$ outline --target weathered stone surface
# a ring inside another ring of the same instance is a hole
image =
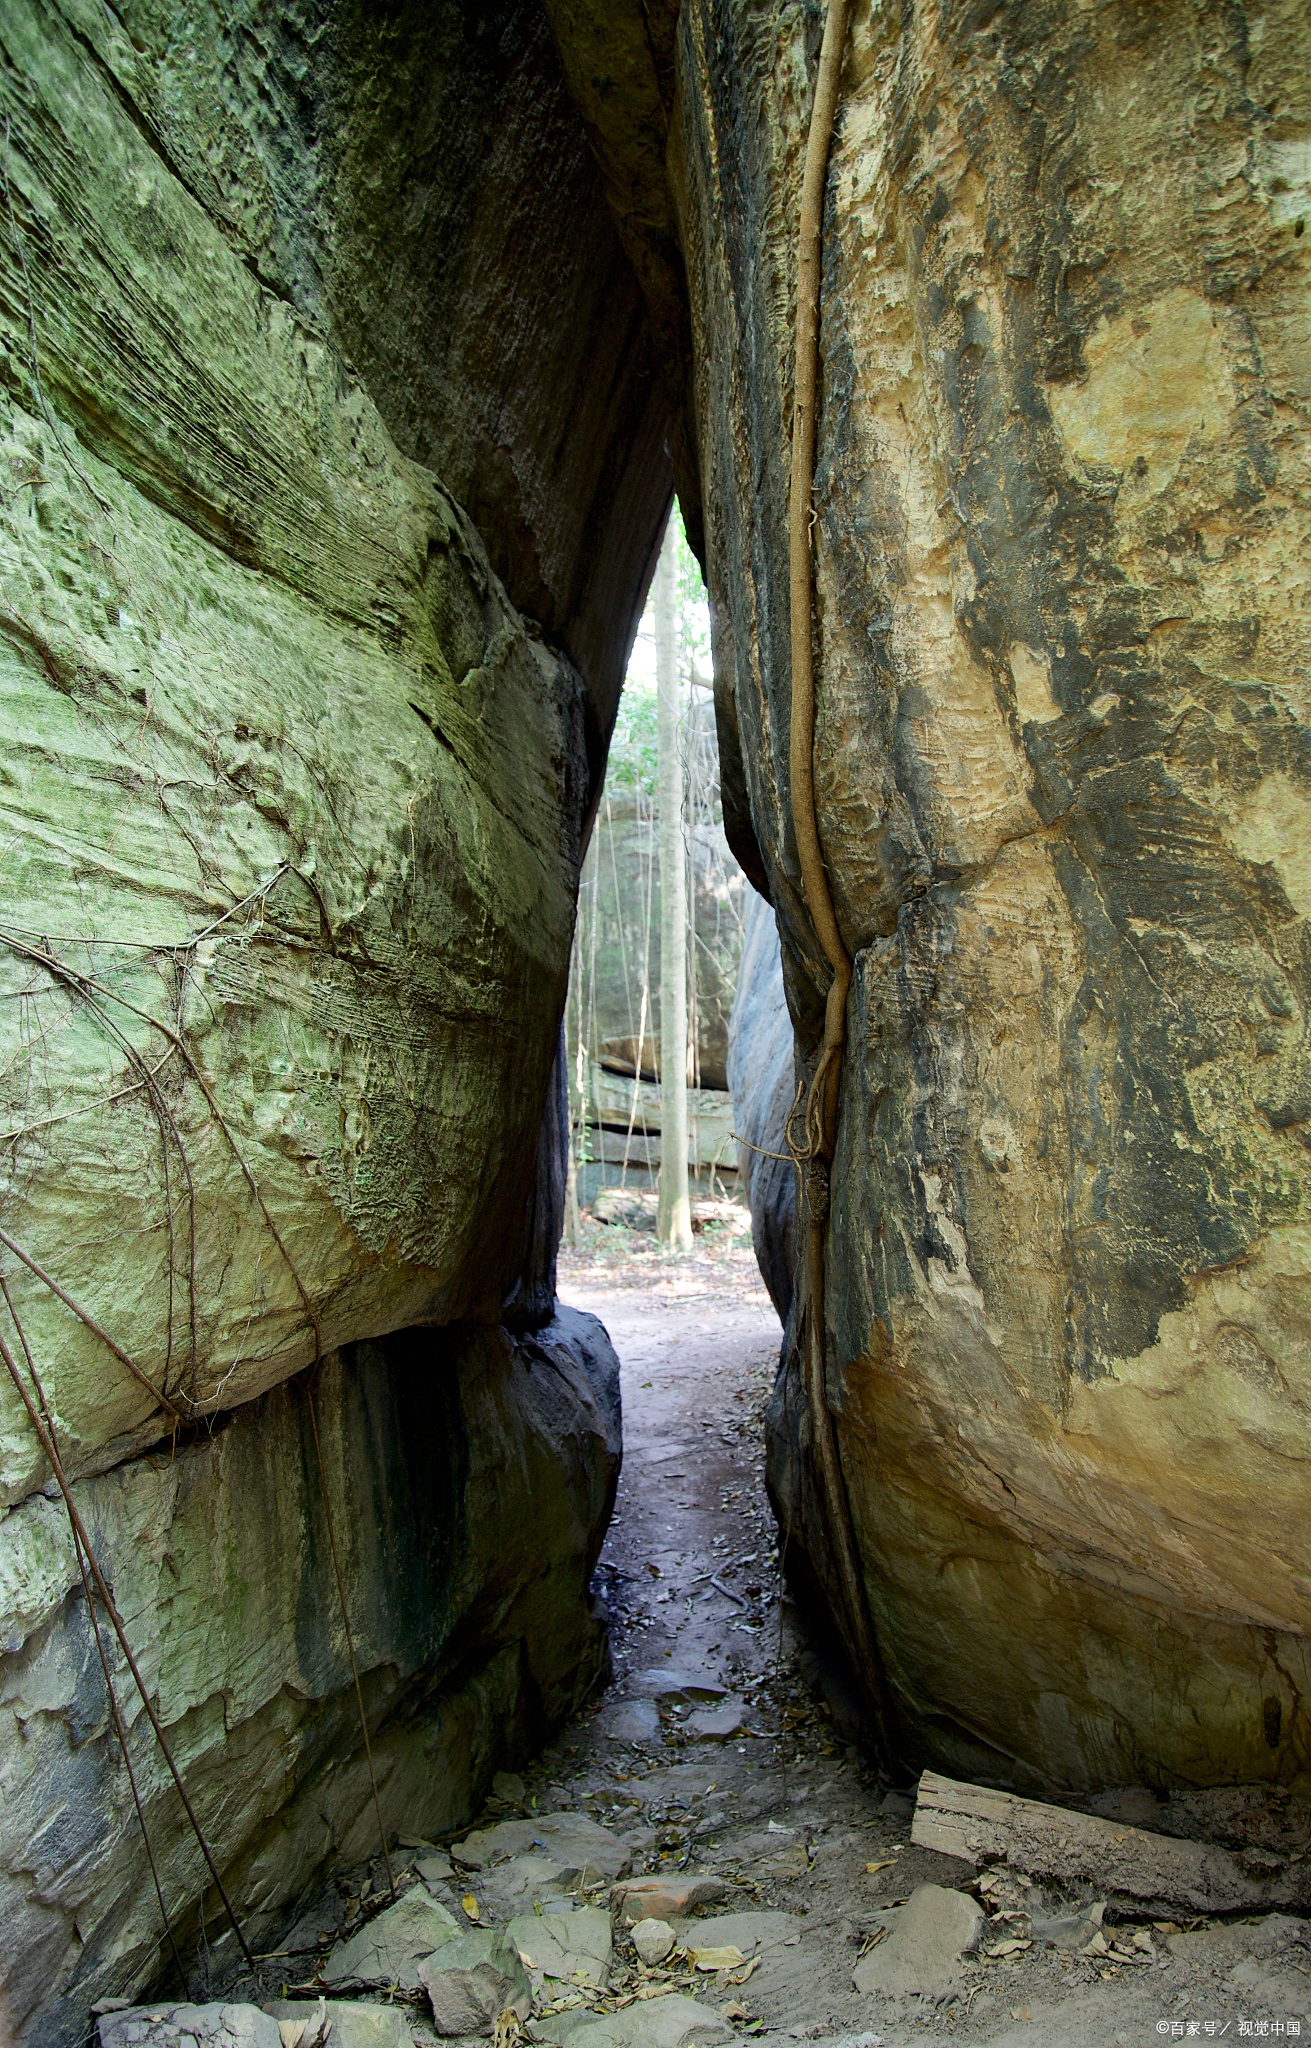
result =
[[[878,1993],[893,1996],[913,1994],[939,1995],[957,1980],[961,1956],[977,1947],[987,1919],[979,1906],[969,1895],[932,1885],[920,1885],[897,1917],[892,1933],[857,1964],[853,1976],[854,1989],[863,1994]]]
[[[452,1845],[451,1854],[455,1862],[468,1870],[491,1873],[509,1860],[533,1854],[562,1878],[570,1871],[590,1867],[615,1880],[628,1869],[629,1852],[619,1837],[584,1814],[565,1812],[500,1823],[490,1829],[480,1829]]]
[[[827,1251],[828,1389],[870,1606],[910,1756],[1026,1788],[1294,1778],[1311,1764],[1311,1580],[1298,1534],[1311,1517],[1307,1020],[1308,612],[1304,604],[1311,369],[1305,338],[1311,25],[1290,0],[1250,24],[1193,0],[1077,11],[1016,4],[853,12],[824,215],[819,453],[815,483],[818,825],[840,925],[855,968]],[[829,973],[803,907],[791,820],[787,510],[798,198],[816,47],[806,12],[695,0],[680,11],[668,170],[687,257],[728,836],[767,884],[781,923],[784,976],[803,1059],[814,1051]],[[770,1450],[779,1510],[824,1588],[833,1576],[790,1373]]]
[[[709,2009],[692,1999],[675,1994],[602,2017],[566,2015],[556,2024],[562,2048],[704,2048],[733,2040],[732,2029]]]
[[[797,1915],[779,1911],[747,1911],[706,1916],[678,1924],[679,1939],[690,1948],[736,1947],[745,1959],[795,1941],[801,1932],[803,1923]],[[634,1929],[635,1941],[639,1929]]]
[[[95,1545],[228,1883],[251,1932],[274,1927],[293,1890],[369,1840],[358,1733],[299,1369],[319,1363],[315,1392],[387,1822],[460,1826],[492,1770],[570,1706],[604,1654],[586,1585],[611,1496],[618,1421],[605,1343],[549,1324],[561,1193],[559,1028],[582,845],[669,488],[668,417],[641,302],[539,8],[518,0],[478,19],[456,4],[360,8],[36,4],[0,17],[0,111],[7,124],[0,257],[0,1123],[0,1227],[73,1299],[71,1308],[8,1247],[0,1255]],[[24,1410],[0,1373],[0,1692],[12,1712],[0,1751],[0,2034],[79,2038],[92,1998],[137,1992],[165,1953],[68,1539]],[[166,1898],[185,1948],[204,1888],[198,1859],[111,1647]]]
[[[627,1691],[662,1701],[682,1701],[697,1704],[721,1701],[726,1695],[726,1688],[707,1671],[690,1671],[671,1664],[646,1668],[628,1675]]]
[[[428,1995],[434,2029],[442,2037],[485,2033],[507,2007],[526,2020],[532,2009],[531,1987],[515,1947],[502,1930],[487,1928],[465,1932],[418,1964],[418,1978]]]
[[[76,294],[35,306],[45,383],[65,417],[56,440],[33,385],[18,253],[7,243],[5,459],[24,484],[6,499],[0,556],[9,602],[2,713],[13,831],[2,963],[7,1018],[31,1013],[47,1065],[39,1115],[26,1107],[35,1072],[18,1039],[6,1054],[7,1228],[184,1410],[233,1406],[309,1362],[321,1345],[499,1305],[524,1254],[517,1213],[529,1185],[562,1003],[583,819],[590,795],[588,686],[515,612],[451,486],[398,450],[370,388],[348,374],[331,335],[262,285],[207,174],[215,214],[201,207],[130,111],[186,96],[169,49],[142,50],[102,19],[94,59],[52,12],[33,7],[5,20],[7,74],[25,82],[12,107],[16,217],[38,276],[43,237],[57,236]],[[160,1430],[158,1405],[27,1270],[14,1263],[15,1296],[58,1409],[69,1464],[99,1463]],[[9,1501],[31,1489],[33,1443],[1,1387],[0,1486]],[[83,995],[16,949],[35,930],[95,980]],[[189,1048],[169,1053],[158,1103],[144,1099],[130,1051],[158,1063],[170,1018]],[[189,1208],[166,1230],[164,1164],[174,1187],[195,1190],[194,1356]],[[226,144],[257,157],[271,137],[241,137],[241,95],[214,115]],[[194,93],[227,33],[200,9]],[[282,202],[317,218],[312,164]]]
[[[663,1877],[656,1876],[631,1879],[614,1887],[612,1898],[620,1919],[629,1925],[646,1918],[674,1921],[690,1913],[696,1906],[716,1903],[728,1896],[730,1887],[724,1880],[707,1874],[692,1873],[687,1875]]]
[[[777,927],[769,907],[757,897],[748,913],[740,971],[729,1028],[728,1077],[732,1091],[734,1127],[739,1137],[739,1169],[751,1211],[753,1244],[760,1271],[782,1322],[786,1324],[792,1302],[796,1256],[796,1171],[787,1152],[787,1121],[796,1091],[794,1037],[785,999]]]
[[[419,1963],[455,1939],[461,1930],[452,1914],[417,1886],[371,1921],[367,1926],[334,1948],[321,1974],[328,1991],[349,1986],[380,1988],[393,1985],[410,1992],[419,1989]]]
[[[100,2017],[98,2025],[100,2048],[192,2048],[277,2048],[281,2048],[277,2022],[256,2005],[216,2002],[205,2004],[167,2004],[123,2009]]]
[[[661,1738],[661,1727],[658,1708],[652,1700],[635,1700],[614,1705],[607,1703],[602,1709],[598,1724],[606,1735],[613,1740],[643,1746],[658,1744]]]
[[[597,1907],[587,1907],[563,1914],[551,1913],[519,1915],[507,1922],[506,1935],[519,1954],[526,1969],[540,1970],[546,1979],[573,1979],[579,1971],[593,1984],[603,1987],[608,1983],[613,1941],[609,1913]]]
[[[734,1738],[744,1731],[750,1718],[748,1709],[743,1701],[730,1699],[720,1706],[703,1708],[690,1714],[685,1723],[686,1730],[695,1739],[720,1742]]]
[[[617,1361],[594,1319],[564,1310],[554,1323],[517,1346],[498,1328],[410,1332],[330,1356],[316,1380],[316,1409],[387,1826],[442,1834],[466,1815],[502,1754],[528,1754],[594,1680],[605,1642],[586,1616],[586,1586],[618,1472]],[[303,1396],[274,1390],[212,1437],[78,1483],[77,1494],[207,1832],[254,1940],[276,1931],[281,1908],[327,1864],[368,1856],[378,1845]],[[65,1982],[70,2010],[153,1970],[159,1917],[107,1720],[102,1679],[70,1548],[56,1543],[40,1495],[0,1521],[0,1547],[15,1582],[46,1588],[19,1649],[0,1666],[0,1701],[28,1732],[5,1756],[0,1907],[9,2011],[25,2014]],[[165,1892],[187,1943],[200,1862],[125,1671],[115,1675]],[[231,1947],[218,1914],[206,1912],[218,1956]]]
[[[331,2048],[413,2048],[413,2038],[402,2010],[393,2005],[338,1999],[326,2000],[324,2015],[330,2025]],[[305,2044],[313,2043],[317,2033],[318,2005],[310,2003],[283,2000],[268,2003],[262,2008],[280,2024],[300,2024],[306,2027]]]

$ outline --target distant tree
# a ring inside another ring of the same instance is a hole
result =
[[[688,1032],[687,971],[687,858],[684,828],[684,773],[680,735],[681,690],[680,686],[677,524],[672,517],[661,550],[653,588],[657,691],[661,924],[660,959],[661,1141],[657,1233],[660,1241],[677,1249],[689,1249],[692,1241],[688,1164],[687,1042]]]

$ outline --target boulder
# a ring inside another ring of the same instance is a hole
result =
[[[695,1739],[720,1742],[732,1739],[746,1730],[751,1715],[744,1701],[730,1699],[718,1707],[705,1707],[689,1714],[684,1725],[688,1734]]]
[[[711,2048],[734,2039],[733,2030],[711,2010],[687,1997],[675,1994],[602,2017],[567,2015],[551,2024],[559,2031],[560,2048]]]
[[[1125,1784],[1293,1782],[1311,1766],[1311,1577],[1293,1532],[1311,1522],[1311,1175],[1308,707],[1311,624],[1300,579],[1308,538],[1307,184],[1276,137],[1311,125],[1311,22],[1295,0],[1266,13],[1259,55],[1239,36],[1199,40],[1174,12],[1113,0],[1091,11],[1035,5],[852,15],[825,191],[813,533],[816,718],[811,750],[819,843],[852,979],[827,1231],[825,1373],[861,1588],[845,1589],[806,1434],[798,1361],[789,1365],[771,1427],[769,1471],[780,1518],[863,1670],[866,1603],[890,1693],[897,1762],[1049,1796]],[[673,52],[668,142],[653,149],[638,65],[607,95],[604,42],[581,9],[553,10],[611,182],[644,249],[672,207],[691,297],[692,395],[706,528],[726,834],[774,905],[800,1066],[812,1071],[831,974],[803,893],[792,815],[789,539],[798,193],[818,53],[813,19],[728,0],[713,19],[687,12]],[[627,0],[616,10],[661,77],[660,29]],[[1190,110],[1214,88],[1226,112],[1200,125]]]
[[[960,1958],[978,1947],[987,1918],[969,1895],[928,1884],[917,1887],[905,1907],[898,1913],[891,1933],[856,1965],[852,1980],[855,1990],[864,1995],[878,1993],[893,1997],[919,1993],[936,2000],[958,1980]]]
[[[7,821],[0,951],[0,1209],[6,1280],[55,1416],[62,1458],[232,1898],[257,1948],[326,1865],[362,1856],[374,1826],[303,1385],[309,1367],[388,1825],[464,1826],[497,1764],[515,1764],[596,1678],[604,1652],[587,1589],[618,1453],[597,1396],[605,1342],[548,1329],[563,1184],[560,1035],[581,853],[671,477],[668,396],[646,336],[647,316],[541,11],[517,8],[494,31],[448,1],[333,19],[199,0],[180,39],[173,15],[4,9],[0,38],[11,96],[1,341],[0,752]],[[79,2040],[100,1997],[136,1994],[159,1968],[159,1920],[68,1534],[41,1448],[7,1373],[0,1372],[0,1634],[3,1649],[0,1850],[5,2036]],[[127,1679],[119,1692],[167,1906],[184,1955],[195,1951],[201,1862]],[[205,1904],[217,1970],[234,1947]]]
[[[403,2013],[397,2006],[346,2000],[327,2000],[321,2017],[329,2023],[330,2031],[323,2039],[323,2048],[351,2048],[413,2048],[413,2038]],[[305,2029],[297,2048],[317,2048],[321,2024],[318,2005],[284,2000],[267,2003],[263,2008],[279,2025],[282,2048],[288,2048],[288,2028],[300,2026]]]
[[[689,1949],[731,1947],[738,1949],[744,1959],[796,1942],[802,1932],[803,1922],[798,1915],[781,1911],[763,1910],[710,1915],[679,1923],[678,1937]]]
[[[507,1739],[541,1741],[595,1682],[606,1650],[586,1594],[618,1471],[617,1361],[595,1320],[569,1310],[528,1340],[495,1328],[423,1331],[344,1348],[325,1359],[314,1384],[315,1410],[387,1826],[444,1835],[472,1811]],[[187,1786],[239,1902],[248,1883],[262,1902],[270,1949],[288,1909],[330,1858],[346,1866],[378,1851],[377,1823],[364,1759],[353,1748],[355,1706],[304,1394],[275,1392],[241,1408],[225,1429],[77,1482],[83,1512],[154,1684],[165,1725],[186,1722]],[[15,1588],[20,1644],[4,1663],[5,1692],[28,1731],[5,1763],[0,1918],[17,1943],[6,1950],[13,1996],[39,1998],[58,1916],[33,1902],[24,1872],[38,1853],[51,1899],[81,1900],[88,1926],[115,1917],[119,1984],[135,1954],[145,1967],[158,1948],[158,1904],[138,1864],[139,1834],[115,1824],[117,1767],[74,1557],[54,1505],[39,1494],[0,1520],[0,1576]],[[194,1855],[143,1716],[129,1738],[181,1944],[189,1924],[183,1880]],[[75,1991],[104,1995],[108,1959],[89,1949]],[[223,1925],[207,1915],[210,1940],[224,1951]]]
[[[689,1703],[699,1705],[721,1701],[726,1697],[727,1688],[706,1671],[691,1671],[671,1664],[641,1669],[629,1675],[625,1683],[628,1694],[662,1701]]]
[[[609,1912],[592,1906],[565,1913],[544,1912],[516,1916],[506,1924],[506,1937],[516,1949],[526,1970],[540,1971],[545,1979],[572,1980],[580,1973],[590,1983],[603,1988],[608,1984],[613,1944]]]
[[[688,1915],[697,1906],[717,1903],[729,1895],[730,1887],[726,1881],[712,1875],[691,1873],[684,1875],[672,1873],[668,1877],[654,1876],[631,1879],[614,1887],[611,1894],[612,1902],[622,1922],[632,1925],[645,1918],[674,1921]]]
[[[97,2023],[100,2048],[193,2048],[259,2048],[282,2048],[277,2021],[252,2004],[215,2002],[204,2004],[164,2004],[126,2008],[102,2014]],[[307,2014],[318,2008],[308,2007]]]
[[[597,1731],[611,1741],[647,1747],[661,1742],[661,1726],[658,1707],[653,1701],[638,1699],[605,1704],[597,1718]]]
[[[355,1934],[334,1948],[321,1974],[326,1990],[357,1986],[379,1989],[395,1986],[405,1993],[420,1988],[419,1964],[462,1933],[453,1915],[418,1885]]]
[[[504,2010],[513,2009],[521,2020],[529,2018],[533,2002],[530,1984],[515,1947],[502,1930],[487,1928],[463,1933],[418,1964],[418,1978],[429,1998],[434,2030],[442,2037],[482,2034],[492,2027]]]

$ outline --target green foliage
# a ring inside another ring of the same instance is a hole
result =
[[[611,744],[606,785],[612,798],[640,796],[645,804],[655,805],[657,786],[657,693],[654,669],[652,615],[649,605],[640,623],[623,690]],[[686,717],[689,679],[693,671],[708,679],[710,668],[709,616],[701,570],[686,540],[681,514],[676,507],[673,515],[677,545],[677,590],[679,610],[679,657],[682,716]]]
[[[654,681],[642,674],[634,676],[630,670],[622,695],[610,750],[607,772],[607,788],[612,796],[640,794],[654,803],[657,784],[657,695]]]

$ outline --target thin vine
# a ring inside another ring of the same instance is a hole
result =
[[[845,1044],[845,1019],[853,969],[838,924],[818,832],[813,767],[815,715],[812,530],[819,356],[820,262],[823,199],[847,27],[848,0],[829,0],[807,141],[798,239],[795,389],[789,512],[792,690],[789,738],[792,818],[806,906],[832,972],[821,1044],[803,1106],[800,1088],[787,1124],[787,1142],[802,1183],[805,1218],[803,1289],[798,1325],[812,1444],[850,1632],[874,1708],[878,1743],[885,1761],[894,1756],[892,1704],[859,1564],[850,1507],[827,1390],[824,1282],[825,1241]],[[800,1108],[804,1135],[795,1141],[791,1129]]]

